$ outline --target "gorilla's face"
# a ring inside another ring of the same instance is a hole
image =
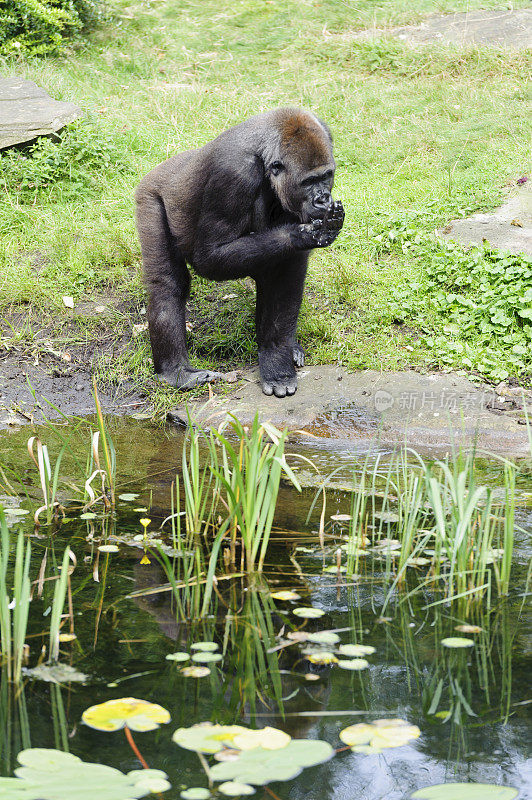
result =
[[[294,214],[304,223],[317,219],[322,219],[330,208],[333,201],[331,193],[334,181],[335,165],[333,161],[310,169],[303,169],[298,165],[277,161],[270,165],[270,179],[273,187],[284,209]]]

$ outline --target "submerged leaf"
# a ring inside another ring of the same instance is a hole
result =
[[[155,730],[161,724],[168,723],[171,717],[168,711],[161,706],[147,701],[129,697],[112,700],[90,707],[83,712],[82,721],[90,727],[103,731],[115,731],[127,726],[130,729],[138,732]]]
[[[333,645],[339,642],[340,637],[335,633],[331,631],[320,631],[322,632],[306,633],[306,640],[310,642],[315,643],[327,645]]]
[[[56,663],[54,664],[41,664],[33,668],[23,670],[25,675],[35,679],[58,684],[73,682],[78,682],[83,683],[88,679],[88,675],[67,664]]]
[[[180,797],[184,800],[208,800],[211,796],[211,791],[205,788],[195,787],[184,790],[180,793]]]

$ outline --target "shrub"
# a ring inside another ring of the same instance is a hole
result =
[[[101,17],[102,9],[100,0],[0,0],[0,55],[23,53],[38,55],[55,53],[63,47],[66,40],[78,34],[88,25]]]
[[[60,136],[39,138],[36,143],[22,150],[7,150],[0,154],[0,185],[9,193],[16,194],[19,203],[51,201],[75,196],[81,190],[101,189],[102,172],[126,172],[128,167],[121,153],[106,136],[89,121],[84,120],[75,123],[64,129]]]

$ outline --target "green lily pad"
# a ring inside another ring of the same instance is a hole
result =
[[[306,640],[310,642],[315,643],[327,645],[333,645],[337,643],[341,639],[336,633],[329,631],[322,631],[320,632],[310,633],[306,634]]]
[[[293,610],[293,614],[301,618],[310,619],[318,618],[324,615],[325,612],[323,610],[311,607],[300,607]]]
[[[185,652],[177,652],[173,653],[166,654],[166,660],[178,662],[182,662],[186,661],[190,659],[189,653]]]
[[[180,797],[184,800],[208,800],[211,796],[211,791],[205,788],[195,787],[184,790],[180,793]]]
[[[367,754],[374,753],[379,753],[384,749],[399,747],[420,736],[419,728],[401,719],[380,719],[370,723],[358,723],[342,730],[338,737],[355,752]]]
[[[139,496],[138,494],[134,493],[124,493],[119,495],[119,499],[126,502],[130,502],[138,498]]]
[[[86,512],[79,515],[79,518],[85,520],[90,520],[95,519],[97,518],[97,514],[93,512]]]
[[[191,645],[191,649],[200,651],[205,652],[213,652],[218,650],[218,644],[214,642],[210,641],[205,641],[203,642],[198,642]]]
[[[512,800],[518,796],[519,791],[512,787],[497,786],[492,784],[472,783],[450,783],[426,787],[415,792],[410,796],[416,800]]]
[[[71,800],[93,800],[94,796],[101,800],[130,800],[143,797],[153,792],[167,791],[171,786],[165,773],[159,770],[134,770],[126,775],[118,770],[105,765],[84,762],[77,756],[52,749],[34,748],[22,751],[18,757],[21,766],[16,769],[14,778],[0,778],[0,795],[3,800]]]
[[[341,645],[338,649],[339,653],[342,655],[354,658],[359,658],[366,655],[370,655],[376,652],[376,648],[372,646],[359,644],[347,644]]]
[[[445,639],[441,640],[442,645],[448,648],[466,648],[471,647],[475,644],[473,640],[461,637],[450,637]]]
[[[208,723],[203,724],[199,724],[186,728],[180,728],[175,731],[172,737],[173,741],[180,746],[185,749],[191,750],[208,754],[215,754],[222,750],[225,746],[232,747],[234,738],[238,735],[247,733],[249,731],[245,727],[236,725],[223,725]]]
[[[192,661],[199,663],[212,663],[220,661],[224,658],[220,653],[206,652],[198,652],[192,655]]]
[[[356,671],[360,671],[369,667],[369,663],[366,659],[360,658],[353,658],[355,659],[342,660],[338,660],[338,667],[347,670]]]
[[[337,658],[333,653],[324,651],[316,651],[306,655],[307,660],[314,664],[326,665],[337,664],[338,660]]]
[[[217,763],[211,769],[211,778],[216,781],[234,781],[254,785],[264,785],[270,782],[289,780],[296,777],[306,767],[314,766],[330,759],[334,755],[334,750],[327,742],[319,740],[306,740],[293,740],[285,747],[275,750],[267,750],[261,747],[245,751],[234,761]]]
[[[255,793],[255,789],[248,784],[231,781],[220,784],[217,788],[218,791],[223,794],[230,797],[239,797],[247,795],[251,795]]]

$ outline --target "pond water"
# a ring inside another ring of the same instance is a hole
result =
[[[140,767],[122,731],[104,733],[81,723],[82,712],[93,704],[120,697],[136,697],[162,705],[171,714],[171,722],[152,732],[134,734],[136,743],[150,767],[166,771],[172,786],[163,797],[176,800],[186,788],[207,786],[206,776],[196,753],[178,747],[170,737],[175,729],[206,721],[281,728],[295,738],[323,739],[340,751],[328,762],[304,770],[294,779],[257,788],[256,797],[321,800],[398,800],[427,785],[460,781],[493,783],[520,789],[519,798],[532,797],[532,766],[530,760],[530,686],[531,664],[530,610],[527,581],[532,513],[529,505],[530,473],[517,478],[524,501],[518,502],[516,542],[510,596],[486,601],[468,614],[464,603],[438,604],[426,587],[414,592],[419,570],[413,569],[409,584],[384,607],[389,588],[378,560],[360,570],[356,579],[323,568],[335,564],[335,547],[342,537],[342,520],[328,522],[325,553],[318,545],[321,499],[306,519],[317,490],[312,485],[301,492],[282,484],[263,579],[219,581],[212,613],[190,625],[178,619],[165,572],[152,552],[144,565],[142,544],[131,539],[143,531],[139,519],[149,516],[153,531],[171,512],[171,484],[180,468],[183,431],[127,420],[109,420],[109,429],[117,451],[119,493],[137,496],[118,501],[115,515],[82,520],[77,510],[63,523],[34,530],[27,520],[13,523],[32,535],[32,578],[36,580],[46,551],[46,575],[53,575],[68,544],[78,559],[71,577],[74,631],[77,638],[61,645],[61,660],[88,675],[85,683],[52,684],[27,677],[17,690],[3,678],[0,693],[0,775],[12,775],[18,751],[32,746],[68,750],[86,760],[110,765],[126,772]],[[419,727],[421,736],[405,745],[375,753],[351,752],[338,738],[341,730],[352,724],[397,717]],[[308,660],[308,643],[286,635],[296,632],[335,631],[341,644],[363,644],[375,648],[365,669],[353,671]],[[309,443],[298,451],[313,460],[323,474],[334,473],[327,499],[327,519],[350,512],[349,483],[355,462],[366,454],[321,451]],[[38,503],[38,474],[25,449],[29,433],[24,430],[2,438],[2,465],[10,464],[34,501],[22,500],[22,507],[34,509]],[[42,646],[48,644],[48,624],[53,588],[53,580],[32,598],[28,636],[30,668],[36,665]],[[201,641],[215,641],[224,659],[209,665],[210,674],[198,679],[182,675],[182,665],[165,657]],[[495,486],[503,483],[502,468],[494,461],[479,465],[485,480]],[[469,635],[475,641],[471,648],[449,649],[440,645],[443,638]],[[325,612],[319,618],[304,620],[292,612],[301,605]],[[296,591],[298,600],[274,600],[270,593],[285,589]],[[67,452],[61,467],[62,479],[74,474],[73,458]],[[102,539],[118,543],[118,553],[98,552]],[[462,623],[476,624],[483,630],[472,634],[456,632]],[[61,486],[62,500],[69,497],[68,488]]]

